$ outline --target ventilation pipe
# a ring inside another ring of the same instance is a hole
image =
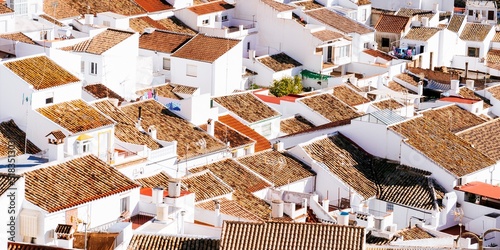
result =
[[[172,198],[176,198],[180,197],[181,189],[181,183],[180,179],[177,179],[173,178],[168,180],[168,197]]]
[[[273,200],[271,204],[272,212],[271,217],[274,218],[279,218],[283,217],[284,209],[284,202],[281,200]]]

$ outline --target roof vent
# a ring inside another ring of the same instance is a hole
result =
[[[155,30],[155,28],[147,27],[149,28],[145,28],[144,31],[144,33],[150,34],[154,32]]]

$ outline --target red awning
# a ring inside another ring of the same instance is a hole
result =
[[[458,186],[454,189],[461,191],[470,193],[494,199],[500,200],[500,186],[497,186],[481,182],[473,182],[460,186]]]

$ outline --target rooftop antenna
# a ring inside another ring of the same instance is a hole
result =
[[[454,218],[454,220],[460,222],[458,223],[459,227],[459,238],[462,234],[462,220],[464,216],[464,213],[462,208],[458,207],[457,206],[453,212]]]

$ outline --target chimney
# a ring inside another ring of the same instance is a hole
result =
[[[429,18],[427,17],[422,17],[421,20],[421,26],[424,27],[428,27],[429,25]]]
[[[49,161],[59,161],[63,159],[64,159],[64,139],[67,137],[59,130],[55,131],[53,131],[47,135],[46,136],[48,139],[48,157]]]
[[[168,180],[168,197],[172,198],[176,198],[180,197],[181,189],[181,183],[180,179],[177,179],[173,178]]]
[[[418,83],[417,89],[418,87],[417,94],[417,95],[421,96],[420,97],[416,99],[416,104],[418,108],[419,103],[420,104],[422,96],[423,96],[423,83],[424,82],[420,81]]]
[[[84,16],[85,20],[84,24],[87,25],[93,25],[94,15],[92,14],[85,14]]]
[[[152,202],[155,204],[162,204],[163,202],[163,193],[164,189],[161,187],[156,187],[152,189]]]
[[[271,213],[271,217],[274,218],[279,218],[283,217],[284,209],[284,202],[281,200],[273,200],[271,203],[272,212]]]
[[[451,85],[450,94],[454,94],[455,95],[459,93],[459,80],[451,80]]]
[[[222,227],[222,216],[220,210],[220,204],[218,200],[215,200],[215,217],[216,215],[215,221],[216,219],[214,226],[217,227]]]
[[[341,211],[338,217],[338,224],[341,225],[348,226],[349,220],[349,212],[343,211]]]
[[[329,211],[329,201],[328,199],[324,199],[322,202],[322,206],[324,210],[325,209],[328,213]]]
[[[157,131],[154,125],[150,125],[152,126],[149,126],[148,131],[149,135],[153,138],[151,139],[157,140]]]
[[[138,128],[141,128],[141,118],[142,108],[140,105],[138,108],[138,117],[136,125]]]
[[[474,90],[474,80],[466,80],[466,88],[471,89],[469,90]]]
[[[160,222],[166,222],[168,219],[168,204],[162,203],[163,204],[158,204],[156,205],[157,211],[156,209],[157,214],[156,215],[156,219]]]
[[[210,136],[214,136],[214,133],[215,121],[211,119],[208,119],[207,122],[207,131]]]
[[[283,151],[284,149],[284,143],[279,141],[276,141],[273,145],[273,149],[276,151]]]

